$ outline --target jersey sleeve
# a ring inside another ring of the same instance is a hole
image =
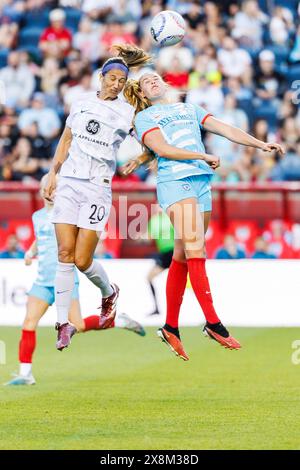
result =
[[[197,118],[199,124],[202,130],[204,124],[206,120],[209,116],[212,116],[212,113],[210,113],[202,107],[197,105],[194,105],[196,110]]]
[[[143,143],[144,143],[144,139],[146,135],[150,132],[159,128],[156,123],[152,120],[150,116],[143,112],[141,112],[137,114],[134,122],[137,135],[139,140]]]

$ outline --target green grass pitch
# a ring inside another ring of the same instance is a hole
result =
[[[60,353],[55,350],[55,331],[48,328],[38,329],[38,347],[35,355],[34,374],[38,385],[23,387],[3,387],[11,372],[17,370],[17,352],[20,329],[1,327],[0,340],[5,341],[7,348],[7,365],[0,365],[0,449],[143,449],[147,450],[208,449],[300,449],[300,408],[299,401],[300,379],[300,366],[292,363],[292,342],[300,338],[300,329],[278,329],[232,328],[232,333],[243,343],[242,351],[226,351],[216,343],[203,337],[199,328],[182,328],[182,338],[191,361],[185,363],[174,356],[156,336],[153,328],[148,328],[146,338],[140,338],[130,332],[120,330],[91,332],[74,337],[70,348]]]

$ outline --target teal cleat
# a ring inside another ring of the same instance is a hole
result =
[[[121,313],[123,314],[118,315],[118,320],[122,322],[122,328],[126,329],[135,333],[142,337],[146,335],[146,332],[141,324],[135,320],[129,317],[126,313]]]
[[[13,375],[13,379],[3,385],[8,386],[27,385],[32,385],[36,384],[36,382],[32,374],[27,375],[29,376],[24,376],[16,374],[11,374]]]

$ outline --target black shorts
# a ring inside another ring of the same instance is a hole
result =
[[[165,269],[169,268],[170,265],[172,261],[173,254],[173,250],[163,253],[158,253],[155,257],[156,264],[162,268]]]

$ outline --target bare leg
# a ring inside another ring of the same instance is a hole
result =
[[[99,324],[99,315],[92,315],[86,318],[82,319],[79,300],[73,298],[71,305],[71,309],[69,313],[69,320],[76,328],[79,333],[87,331],[96,330],[100,330],[102,329]],[[141,336],[145,336],[146,333],[144,329],[141,324],[130,317],[126,314],[122,313],[116,318],[116,322],[114,322],[108,327],[111,328],[115,327],[131,331]]]
[[[69,314],[69,320],[75,327],[78,332],[82,332],[86,329],[85,328],[84,322],[81,315],[81,311],[80,304],[78,299],[72,299]]]
[[[75,263],[78,269],[84,273],[92,283],[98,287],[101,291],[102,297],[106,298],[112,295],[114,291],[110,283],[107,275],[100,262],[93,259],[93,255],[98,244],[99,234],[94,231],[86,229],[79,229],[79,231],[76,243],[75,254]]]
[[[58,258],[59,262],[64,263],[74,263],[76,241],[78,234],[79,229],[74,225],[57,223],[55,225],[55,229],[58,248]]]
[[[8,383],[10,385],[30,385],[36,382],[32,376],[32,359],[36,345],[36,328],[41,318],[45,313],[49,306],[47,302],[34,296],[29,296],[27,301],[26,310],[26,315],[22,327],[21,338],[19,344],[19,375]]]
[[[199,211],[199,207],[195,198],[189,198],[178,202],[172,205],[168,208],[167,212],[174,227],[178,238],[182,242],[181,249],[183,248],[186,259],[199,257],[204,258],[205,256],[205,225],[207,229],[210,217],[210,212],[202,213]],[[178,250],[180,249],[179,242],[178,243]]]
[[[101,290],[102,297],[101,312],[99,319],[100,328],[106,329],[113,323],[116,313],[116,305],[119,294],[119,287],[115,284],[111,284],[107,275],[100,262],[93,259],[93,255],[98,242],[99,233],[86,229],[80,229],[79,232],[76,244],[75,255],[75,263],[79,270],[83,272],[91,282]]]
[[[31,331],[35,331],[39,322],[42,317],[46,312],[50,305],[45,301],[34,296],[29,296],[27,302],[26,311],[26,315],[22,327],[23,330]]]
[[[205,260],[205,232],[208,226],[210,216],[210,212],[200,213],[196,198],[192,198],[177,202],[169,208],[168,212],[177,234],[182,241],[184,246],[184,250],[187,261],[189,274],[192,287],[206,319],[205,331],[223,346],[232,349],[239,349],[240,345],[235,339],[231,337],[226,329],[221,323],[219,318],[214,308],[212,296],[208,278],[206,273]]]

